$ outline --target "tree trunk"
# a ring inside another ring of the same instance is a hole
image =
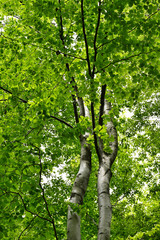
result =
[[[112,121],[111,121],[106,124],[107,133],[110,137],[112,136],[114,137],[114,141],[109,144],[112,151],[111,153],[107,153],[104,149],[104,145],[102,140],[100,138],[99,141],[101,159],[99,167],[98,176],[98,196],[99,216],[99,221],[98,236],[98,240],[109,240],[110,238],[110,228],[111,224],[112,210],[110,200],[109,186],[112,173],[111,172],[111,167],[117,155],[118,144],[117,137],[117,133]],[[104,113],[109,115],[109,111],[111,110],[111,104],[106,101],[104,107]]]
[[[80,136],[81,146],[81,154],[80,167],[73,186],[71,194],[70,202],[75,204],[82,205],[83,203],[84,194],[85,194],[87,188],[91,170],[91,154],[90,147],[86,144],[86,140],[88,136],[88,134],[87,134]],[[69,206],[68,211],[67,231],[67,239],[70,240],[79,240],[81,239],[80,228],[80,217],[77,213],[72,210],[71,206]]]
[[[108,157],[104,154],[103,153],[102,161],[99,167],[98,178],[98,197],[99,215],[99,225],[98,236],[98,240],[109,240],[110,238],[110,229],[112,212],[110,200],[109,185],[111,177],[110,162]]]

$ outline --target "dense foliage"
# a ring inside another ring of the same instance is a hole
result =
[[[159,51],[160,35],[159,27],[160,19],[158,0],[144,0],[104,1],[39,0],[20,1],[16,0],[1,0],[0,66],[1,70],[0,93],[0,228],[0,239],[67,239],[67,212],[71,190],[79,167],[80,151],[79,135],[87,130],[90,134],[87,143],[91,145],[92,155],[92,170],[83,205],[79,207],[72,206],[81,215],[81,229],[82,239],[97,239],[98,220],[99,216],[97,201],[97,173],[99,165],[95,145],[95,135],[103,139],[106,151],[110,152],[109,143],[113,141],[106,133],[104,125],[100,126],[98,122],[100,103],[101,87],[106,86],[106,100],[112,104],[110,115],[116,127],[118,134],[118,155],[112,167],[112,176],[110,188],[112,209],[111,240],[121,240],[160,239],[159,208],[159,168],[158,164],[159,156],[159,111],[160,107],[159,82],[160,55]],[[80,107],[76,102],[78,98],[82,98],[92,117],[82,116]],[[90,104],[94,103],[95,125],[93,127],[93,116]],[[104,124],[108,121],[108,115],[103,115]],[[57,237],[55,238],[55,228]]]

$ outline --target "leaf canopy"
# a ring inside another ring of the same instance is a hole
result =
[[[56,223],[57,234],[61,240],[66,238],[66,215],[71,188],[79,165],[80,148],[79,139],[79,134],[87,130],[91,133],[88,140],[91,145],[93,152],[92,172],[84,204],[80,212],[82,219],[82,239],[96,239],[98,215],[96,184],[96,178],[98,167],[92,132],[92,124],[90,118],[81,116],[77,124],[75,120],[72,95],[76,96],[75,85],[78,89],[78,96],[84,99],[86,105],[90,110],[90,104],[94,101],[96,126],[94,132],[106,142],[105,148],[109,149],[109,144],[112,140],[105,132],[104,126],[100,126],[98,122],[100,103],[100,88],[106,84],[108,93],[107,100],[112,103],[112,112],[102,118],[105,124],[111,116],[116,125],[119,136],[119,151],[117,160],[113,166],[113,175],[111,185],[111,197],[113,208],[111,239],[159,239],[160,233],[158,220],[159,212],[158,166],[159,154],[159,90],[160,66],[159,41],[160,37],[159,24],[160,20],[158,0],[122,1],[102,1],[99,5],[97,0],[84,0],[84,19],[88,51],[87,57],[81,14],[82,11],[80,1],[62,0],[51,0],[11,1],[1,0],[1,10],[0,63],[1,67],[0,98],[0,177],[0,200],[1,204],[0,217],[0,239],[54,239],[53,227],[47,209],[48,208]],[[98,15],[101,11],[99,28],[97,33]],[[126,111],[132,112],[132,117],[126,118]],[[47,201],[47,205],[44,200],[43,193]]]

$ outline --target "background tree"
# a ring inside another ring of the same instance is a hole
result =
[[[0,184],[1,218],[1,239],[97,239],[101,240],[112,239],[148,239],[152,238],[159,239],[158,208],[158,148],[159,84],[159,14],[158,1],[82,1],[59,0],[55,1],[11,1],[1,0],[1,74],[0,93],[1,115],[0,141],[1,145],[0,155],[1,163],[0,168],[1,180]],[[132,114],[132,118],[126,118],[126,110]],[[113,212],[112,226],[111,222],[112,208]],[[114,161],[118,151],[117,161]],[[118,131],[119,148],[117,140]]]

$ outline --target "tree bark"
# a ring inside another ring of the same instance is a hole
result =
[[[83,203],[84,194],[85,194],[87,188],[91,170],[91,153],[90,148],[86,143],[87,138],[89,134],[86,133],[85,135],[81,135],[80,139],[81,143],[81,154],[80,167],[73,186],[70,199],[70,202],[75,204],[82,205]],[[67,231],[67,239],[70,240],[79,240],[81,239],[80,228],[80,217],[77,213],[72,210],[71,206],[69,206],[68,211]]]
[[[111,167],[117,155],[118,145],[116,129],[111,119],[107,124],[106,127],[107,134],[110,136],[114,135],[114,142],[110,142],[110,147],[112,151],[111,153],[107,153],[104,149],[104,145],[102,140],[100,139],[99,138],[99,143],[101,159],[99,166],[98,177],[98,196],[99,216],[98,239],[99,240],[109,240],[110,238],[110,228],[111,224],[112,210],[110,200],[110,196],[109,187],[112,174],[111,171]],[[111,109],[111,105],[109,102],[105,101],[104,110],[104,114],[108,114]]]

